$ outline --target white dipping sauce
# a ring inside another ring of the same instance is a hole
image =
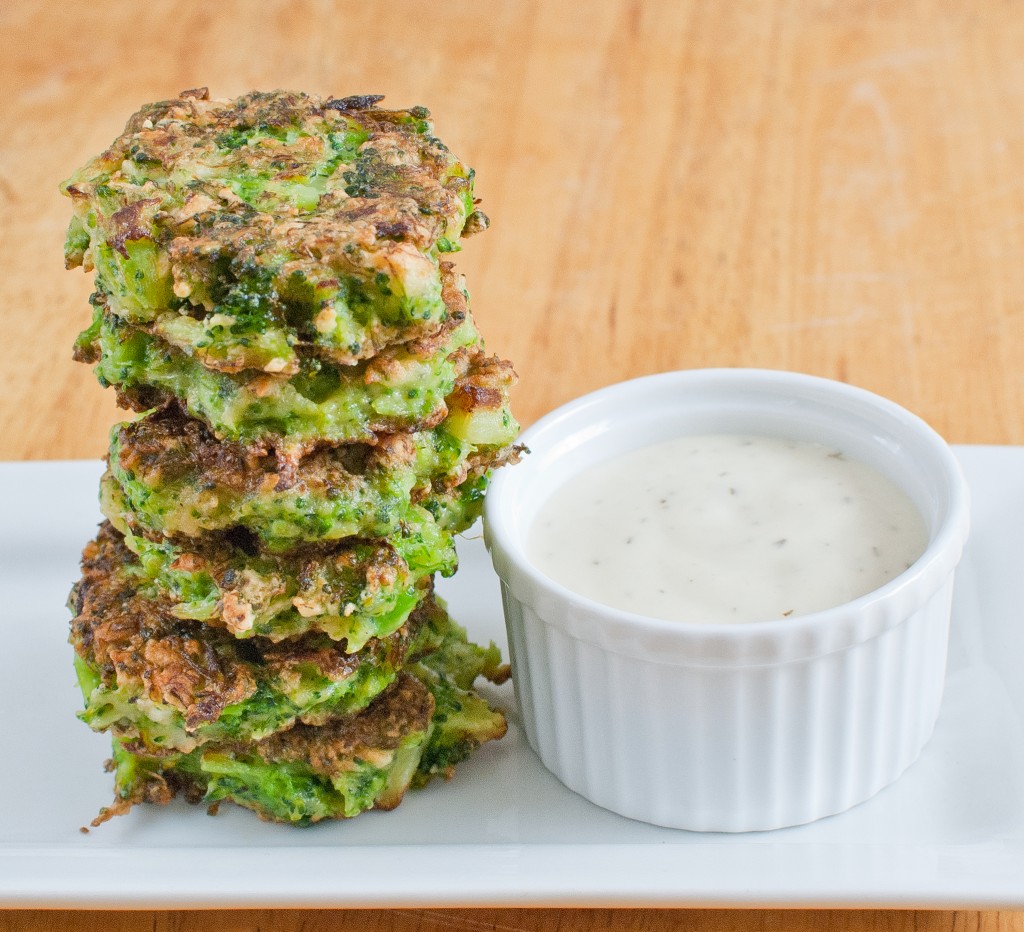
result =
[[[528,549],[532,561],[542,572],[574,591],[606,605],[652,617],[700,623],[733,623],[785,618],[837,606],[876,589],[909,567],[924,551],[929,537],[919,512],[901,490],[870,467],[824,446],[767,437],[722,434],[684,437],[622,455],[574,477],[553,495],[530,530]]]

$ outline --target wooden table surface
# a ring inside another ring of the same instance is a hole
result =
[[[89,277],[62,269],[62,237],[70,206],[57,192],[58,182],[113,138],[138,104],[206,84],[217,97],[283,86],[323,94],[384,93],[392,105],[426,104],[434,113],[439,134],[474,167],[492,227],[459,255],[489,348],[514,361],[521,378],[515,406],[524,424],[575,395],[623,378],[675,368],[722,366],[788,368],[842,379],[889,396],[923,416],[952,442],[1021,444],[1024,435],[1024,6],[1008,2],[857,2],[853,0],[599,2],[539,0],[358,3],[309,0],[150,2],[112,0],[12,3],[0,5],[0,266],[3,276],[0,459],[100,457],[118,410],[85,367],[70,362],[70,343],[88,317]],[[761,929],[1024,930],[1024,914],[887,912],[450,910],[146,913],[0,912],[0,930],[405,930]]]

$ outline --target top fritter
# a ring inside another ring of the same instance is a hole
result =
[[[488,220],[473,204],[473,173],[434,136],[425,108],[396,111],[377,109],[377,96],[325,100],[296,93],[251,93],[236,100],[211,100],[204,88],[140,109],[108,150],[89,162],[63,185],[75,204],[65,248],[67,266],[97,269],[97,285],[115,315],[154,331],[174,334],[174,345],[201,358],[205,367],[233,373],[251,368],[286,375],[298,373],[301,355],[314,355],[344,366],[372,357],[387,346],[431,336],[443,326],[447,315],[438,268],[438,254],[458,251],[460,238],[485,228]]]

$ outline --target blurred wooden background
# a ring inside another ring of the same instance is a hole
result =
[[[322,94],[384,93],[392,106],[428,105],[442,139],[478,170],[478,193],[494,225],[458,255],[488,347],[514,361],[521,378],[515,405],[524,425],[570,397],[623,378],[674,368],[720,366],[788,368],[847,380],[891,397],[921,415],[953,442],[1021,444],[1024,434],[1024,4],[1013,2],[806,0],[621,0],[592,3],[534,0],[359,3],[339,0],[10,2],[0,5],[0,260],[5,295],[0,306],[0,459],[100,457],[117,410],[86,367],[70,362],[70,342],[88,318],[89,277],[62,269],[62,240],[69,211],[57,183],[113,138],[138,104],[202,84],[218,97],[282,86]],[[1024,915],[1004,913],[560,911],[431,911],[417,912],[132,914],[0,913],[0,930],[454,929],[827,929],[1024,930]]]

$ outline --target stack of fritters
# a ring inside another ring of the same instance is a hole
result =
[[[77,341],[76,352],[138,417],[115,428],[99,497],[107,521],[83,555],[83,576],[72,593],[72,636],[88,725],[114,734],[115,813],[141,801],[165,802],[181,790],[193,801],[230,799],[270,819],[303,823],[397,805],[406,788],[445,774],[482,743],[503,735],[506,721],[471,688],[480,675],[498,682],[508,674],[496,648],[472,645],[433,592],[433,579],[457,568],[453,538],[477,519],[489,472],[519,455],[507,396],[516,376],[508,363],[486,355],[470,314],[465,286],[444,255],[460,250],[460,239],[487,226],[474,204],[472,174],[433,134],[426,110],[379,110],[377,96],[324,100],[280,91],[215,102],[201,89],[141,109],[113,145],[64,184],[75,206],[66,244],[67,265],[96,270],[93,322]]]

